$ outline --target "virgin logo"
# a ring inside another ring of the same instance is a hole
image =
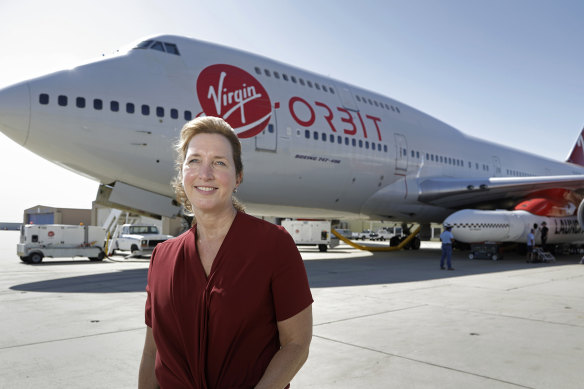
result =
[[[240,138],[250,138],[262,132],[269,122],[272,113],[270,99],[265,89],[252,75],[237,67],[225,64],[217,64],[205,68],[199,75],[197,82],[197,95],[205,115],[221,117],[232,126]]]

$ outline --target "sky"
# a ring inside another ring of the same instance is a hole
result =
[[[427,113],[468,134],[558,160],[565,160],[584,124],[584,2],[577,0],[548,1],[534,0],[385,0],[381,1],[315,0],[219,0],[213,1],[187,0],[104,0],[96,1],[74,0],[0,0],[0,59],[0,88],[31,78],[73,66],[115,51],[148,36],[159,34],[177,34],[238,48],[325,75],[388,96]],[[69,208],[90,208],[98,189],[98,183],[42,159],[0,133],[0,222],[21,222],[24,209],[39,205]]]

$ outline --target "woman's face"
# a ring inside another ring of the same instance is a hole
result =
[[[236,173],[231,144],[224,136],[217,134],[208,134],[204,133],[196,135],[190,140],[183,165],[182,183],[187,197],[192,205],[195,213],[200,212],[220,213],[232,208],[232,193],[241,181]]]

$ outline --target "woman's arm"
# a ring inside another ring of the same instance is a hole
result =
[[[151,327],[146,326],[146,336],[139,372],[138,389],[154,389],[159,387],[155,374],[155,363],[157,348],[153,336]]]
[[[288,384],[300,369],[307,359],[309,352],[309,348],[312,337],[312,306],[310,305],[301,312],[290,318],[277,323],[281,347],[269,364],[263,376],[254,389],[282,389]]]

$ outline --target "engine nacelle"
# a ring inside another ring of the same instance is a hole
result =
[[[577,211],[577,220],[579,225],[581,229],[584,229],[584,199],[580,204]]]
[[[548,243],[584,243],[584,234],[581,227],[584,220],[584,205],[580,204],[577,216],[557,217],[538,216],[525,211],[516,211],[498,210],[488,211],[467,209],[456,212],[447,217],[444,223],[452,224],[452,232],[456,240],[466,243],[491,242],[512,242],[525,243],[529,232],[536,223],[539,229],[544,221],[548,228]],[[540,244],[541,231],[535,231],[536,244]]]

